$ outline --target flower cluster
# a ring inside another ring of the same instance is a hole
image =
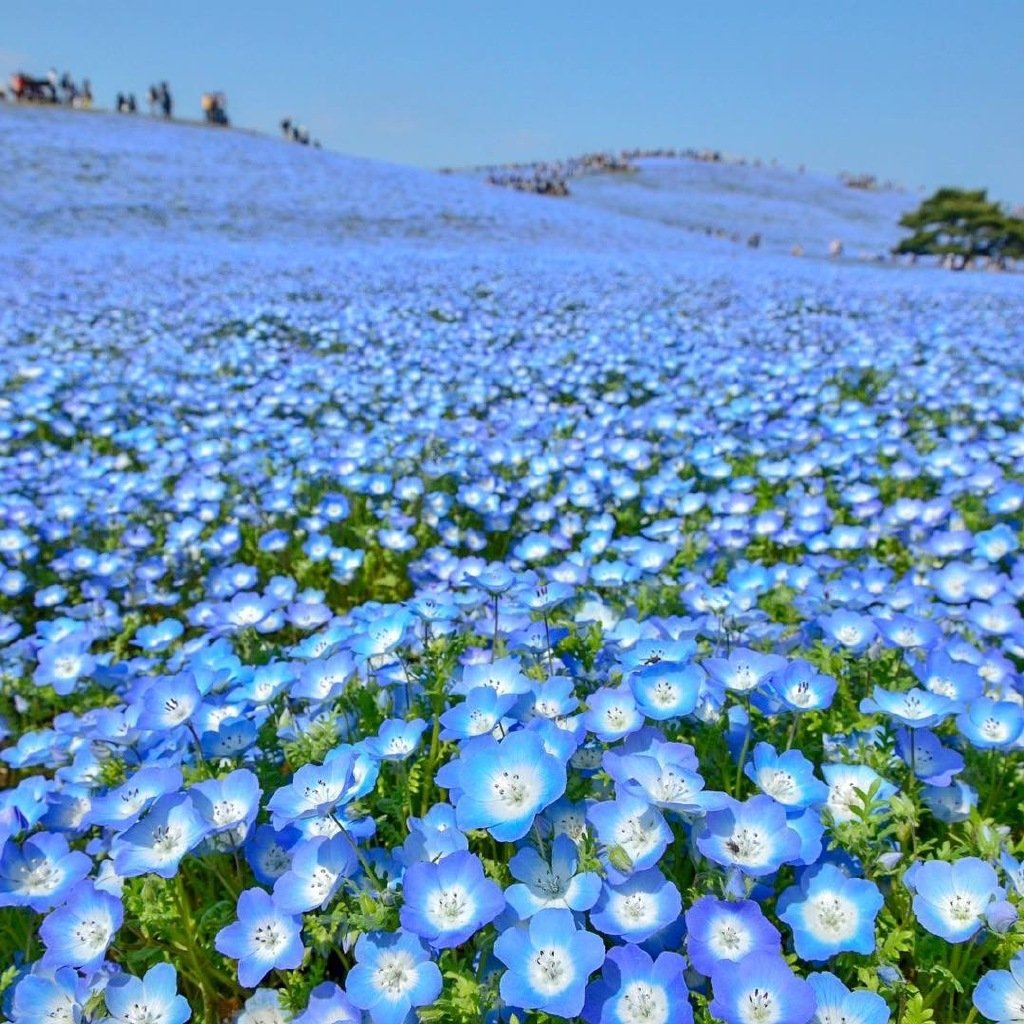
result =
[[[1021,1019],[1024,1014],[1024,841],[1019,828],[1024,738],[1024,428],[1024,300],[994,278],[939,288],[927,274],[857,270],[780,279],[751,264],[624,261],[635,225],[612,256],[617,221],[597,217],[590,244],[569,244],[587,216],[574,207],[534,226],[547,245],[505,250],[491,236],[522,197],[483,199],[464,181],[447,209],[432,186],[421,216],[478,224],[491,243],[428,259],[410,239],[304,261],[265,243],[243,258],[198,214],[191,242],[172,244],[151,286],[104,282],[88,253],[44,296],[0,286],[4,370],[0,403],[0,1010],[13,1023],[386,1024],[583,1018],[589,1024],[828,1024]],[[247,272],[225,285],[222,264]],[[393,190],[416,188],[396,169]]]

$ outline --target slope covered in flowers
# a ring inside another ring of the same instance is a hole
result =
[[[1021,737],[1024,302],[1016,279],[804,262],[726,248],[656,224],[230,133],[24,110],[0,111],[0,171],[17,183],[4,193],[0,303],[0,660],[4,730],[0,760],[0,1000],[8,1020],[154,1022],[532,1021],[817,1023],[1018,1020],[1024,996]]]

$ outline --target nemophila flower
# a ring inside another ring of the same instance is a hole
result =
[[[1024,1018],[1024,953],[1018,953],[1009,964],[1009,970],[992,970],[983,975],[972,993],[972,1003],[983,1016],[999,1024],[1019,1024]]]
[[[352,1003],[345,991],[334,982],[326,981],[314,987],[310,993],[306,1010],[294,1018],[293,1024],[361,1024],[362,1014]]]
[[[264,889],[253,887],[242,892],[238,899],[236,911],[237,921],[219,930],[215,939],[215,947],[220,953],[237,961],[238,982],[244,987],[253,988],[273,969],[293,969],[300,966],[305,950],[301,938],[301,916],[287,914],[280,909]]]
[[[312,701],[327,701],[339,696],[350,678],[354,675],[356,668],[351,652],[343,651],[326,658],[311,661],[301,667],[299,679],[291,688],[291,693],[294,697]]]
[[[949,823],[968,820],[971,810],[978,804],[978,794],[970,785],[961,780],[952,780],[950,784],[943,786],[928,785],[921,789],[921,799],[924,804],[938,820]]]
[[[407,821],[409,833],[400,851],[395,851],[398,858],[407,866],[418,861],[435,861],[457,851],[468,849],[468,838],[457,826],[454,806],[446,803],[434,804],[423,818],[410,817]]]
[[[854,654],[859,654],[866,650],[877,634],[876,627],[870,618],[853,612],[839,610],[831,614],[819,617],[817,623],[827,641]]]
[[[403,928],[423,938],[435,949],[453,948],[460,945],[501,913],[505,906],[505,898],[500,887],[485,876],[480,859],[468,852],[456,852],[435,863],[417,862],[406,870],[403,880],[403,906],[399,915]]]
[[[971,703],[966,712],[957,715],[957,727],[973,746],[984,749],[1006,748],[1017,741],[1024,729],[1024,712],[1019,704],[1009,701],[995,701],[984,698],[978,698]]]
[[[513,707],[519,698],[516,693],[500,694],[489,686],[478,686],[469,691],[465,700],[444,712],[440,717],[443,727],[441,738],[448,740],[461,740],[490,734],[495,730],[504,717]]]
[[[736,962],[725,960],[714,967],[711,976],[713,998],[709,1005],[710,1015],[728,1024],[806,1024],[812,1019],[816,1005],[815,994],[809,983],[795,975],[783,957],[755,952]]]
[[[288,1024],[292,1017],[291,1011],[283,1003],[281,990],[260,987],[256,989],[252,996],[245,1000],[244,1007],[237,1017],[234,1024]]]
[[[177,993],[177,975],[174,967],[167,963],[158,963],[149,969],[142,979],[127,975],[120,975],[110,980],[104,990],[104,998],[110,1021],[114,1024],[182,1024],[191,1017],[191,1009],[186,999]]]
[[[461,678],[451,687],[451,693],[470,695],[476,688],[487,687],[500,696],[529,693],[534,688],[534,683],[522,670],[522,664],[517,657],[506,657],[497,659],[492,662],[484,661],[463,665]]]
[[[951,863],[935,860],[917,865],[904,874],[904,883],[914,893],[913,908],[918,921],[927,931],[952,943],[964,942],[972,937],[985,923],[985,913],[991,901],[1003,898],[1003,890],[999,887],[995,869],[980,858],[966,857]]]
[[[457,787],[456,816],[459,827],[465,830],[485,828],[498,840],[507,842],[521,839],[532,827],[536,814],[549,806],[564,793],[566,784],[566,764],[546,751],[542,738],[532,732],[515,732],[498,742],[489,737],[480,738],[465,747],[459,759],[446,765],[448,773],[443,779],[440,772],[437,780],[447,788]]]
[[[710,860],[725,867],[735,867],[747,875],[758,876],[773,873],[784,863],[794,861],[800,854],[801,838],[788,824],[785,809],[769,797],[760,794],[742,803],[732,800],[722,809],[709,812],[696,839],[697,849]]]
[[[184,633],[184,627],[178,619],[168,618],[154,625],[143,626],[138,629],[131,643],[149,652],[163,650]]]
[[[406,632],[413,622],[411,613],[400,608],[377,618],[367,626],[365,633],[352,641],[352,649],[355,654],[368,659],[391,653],[402,643]]]
[[[83,852],[70,850],[66,839],[63,835],[41,832],[28,837],[20,848],[13,840],[3,845],[0,857],[0,907],[13,906],[26,906],[39,913],[44,913],[61,902],[69,891],[91,872],[92,859]]]
[[[778,655],[766,654],[740,647],[735,649],[727,658],[712,658],[704,660],[703,665],[711,678],[727,689],[739,693],[748,693],[765,683],[773,674],[783,671],[787,664],[786,660]]]
[[[593,872],[578,873],[579,859],[576,843],[564,833],[555,836],[551,845],[550,863],[531,847],[522,847],[510,860],[508,865],[512,876],[518,881],[505,890],[505,899],[522,921],[545,908],[563,908],[578,912],[588,910],[594,905],[601,890],[601,878]]]
[[[693,1016],[684,979],[685,961],[676,952],[662,952],[655,961],[637,945],[627,944],[609,950],[602,969],[601,977],[589,986],[582,1015],[587,1024],[692,1024]]]
[[[590,916],[592,926],[605,935],[620,937],[629,942],[642,943],[678,919],[681,909],[681,898],[677,888],[656,867],[634,873],[618,884],[605,883]]]
[[[697,664],[685,665],[663,663],[647,666],[629,675],[629,686],[636,700],[638,710],[647,718],[658,721],[663,721],[687,715],[695,710],[700,692],[707,674]]]
[[[799,884],[786,889],[778,899],[777,915],[791,927],[797,954],[804,960],[821,961],[846,951],[868,954],[875,950],[875,920],[883,902],[883,896],[875,884],[863,879],[851,878],[833,865],[825,863],[805,870],[800,877]]]
[[[612,743],[643,727],[644,718],[637,708],[635,700],[630,690],[625,687],[599,689],[588,698],[588,710],[583,714],[582,719],[587,729],[604,742]]]
[[[33,675],[33,682],[39,686],[51,685],[58,695],[67,696],[75,690],[79,679],[88,678],[93,672],[96,662],[88,650],[90,637],[73,635],[64,641],[47,645],[41,648],[38,655],[39,663]]]
[[[814,776],[814,765],[798,750],[789,750],[779,755],[772,745],[761,742],[754,747],[752,760],[745,765],[744,772],[760,790],[787,808],[801,808],[823,803],[828,796],[828,787]]]
[[[419,937],[401,931],[393,933],[373,933],[361,935],[355,946],[356,962],[346,977],[346,993],[354,1006],[368,1013],[373,1024],[402,1024],[410,1019],[412,1008],[433,1003],[442,990],[442,977],[437,965],[431,961]]]
[[[614,800],[597,802],[588,807],[587,818],[592,823],[603,846],[603,855],[612,874],[624,875],[636,871],[642,871],[656,864],[673,838],[672,833],[660,812],[645,800],[621,793]]]
[[[239,845],[244,841],[255,820],[260,804],[261,789],[256,775],[248,769],[239,769],[222,778],[201,782],[191,787],[189,794],[197,814],[210,833],[219,837],[217,844],[220,848],[229,849]]]
[[[533,714],[552,721],[569,715],[579,707],[579,701],[575,694],[575,683],[571,678],[563,676],[551,676],[538,689],[531,709]]]
[[[198,845],[208,833],[208,826],[200,819],[189,796],[183,793],[174,793],[159,798],[143,819],[115,838],[111,845],[111,853],[117,873],[125,878],[153,873],[169,879],[176,874],[181,859]]]
[[[879,633],[889,646],[905,650],[918,649],[930,649],[942,635],[942,630],[935,622],[925,619],[912,617],[908,615],[896,614],[889,618],[876,617],[874,621]]]
[[[176,676],[160,679],[148,689],[142,699],[142,706],[138,722],[139,728],[161,732],[170,730],[184,724],[190,719],[200,702],[201,695],[195,679],[190,673],[183,673]]]
[[[912,764],[916,775],[920,780],[934,786],[948,786],[952,781],[954,776],[963,770],[965,761],[960,753],[944,746],[936,734],[926,729],[917,730],[912,737],[909,730],[904,729],[897,733],[897,751],[907,764]]]
[[[426,727],[426,722],[422,719],[407,721],[400,719],[387,719],[381,726],[376,737],[370,737],[364,741],[363,746],[368,753],[382,760],[395,761],[404,760],[414,752]]]
[[[52,968],[74,967],[84,972],[94,971],[102,964],[109,946],[123,922],[124,910],[120,899],[96,888],[92,883],[82,881],[73,889],[64,905],[50,913],[39,926],[39,935],[46,947],[41,963]]]
[[[824,675],[806,661],[793,660],[780,672],[774,673],[771,678],[771,690],[787,710],[794,712],[805,712],[825,709],[831,705],[838,684],[835,679]]]
[[[531,917],[528,924],[508,929],[499,936],[494,945],[494,954],[507,968],[500,981],[500,996],[509,1006],[526,1010],[535,1009],[566,1018],[577,1017],[583,1009],[588,978],[605,960],[605,944],[597,935],[577,928],[570,910],[545,909]]]
[[[724,806],[729,799],[724,793],[704,790],[705,780],[691,768],[695,760],[676,749],[684,745],[663,743],[653,745],[642,753],[621,754],[613,751],[606,752],[602,760],[603,766],[622,792],[689,818],[698,817],[708,811]]]
[[[721,900],[711,896],[702,896],[685,912],[687,953],[695,969],[708,977],[716,965],[724,960],[739,961],[751,954],[769,956],[781,953],[781,937],[779,932],[764,916],[759,905],[751,900]]]
[[[18,981],[14,989],[11,1007],[11,1024],[80,1024],[85,1018],[84,1009],[92,994],[88,982],[71,966],[59,968],[51,973],[45,970],[27,975]]]
[[[313,837],[297,844],[291,853],[290,866],[274,883],[273,898],[277,907],[286,914],[298,914],[318,908],[325,908],[346,878],[352,877],[358,870],[359,864],[351,839],[339,833],[330,837]]]
[[[985,686],[976,667],[968,662],[955,660],[942,648],[937,648],[930,653],[926,663],[913,666],[913,670],[925,689],[966,705],[982,695]]]
[[[379,762],[352,746],[342,745],[330,751],[322,765],[306,764],[295,773],[290,784],[277,790],[267,804],[275,828],[279,829],[291,823],[305,818],[326,816],[354,800],[366,795],[374,788],[379,771]]]
[[[829,764],[822,767],[822,772],[829,787],[829,791],[826,806],[835,822],[840,823],[854,820],[864,805],[866,796],[875,788],[874,800],[884,804],[895,794],[896,788],[868,766],[851,764]]]
[[[807,980],[813,990],[817,1004],[812,1024],[887,1024],[890,1018],[890,1011],[884,999],[878,993],[865,990],[850,991],[835,975],[826,972],[808,974]]]
[[[917,688],[902,693],[886,690],[876,685],[871,698],[864,698],[860,703],[860,711],[869,714],[878,712],[907,728],[918,729],[935,727],[962,708],[957,703],[939,694]]]

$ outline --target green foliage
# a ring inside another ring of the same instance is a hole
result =
[[[895,254],[953,256],[958,262],[953,265],[960,269],[982,257],[1004,264],[1007,259],[1024,258],[1024,221],[1005,212],[998,204],[988,200],[986,190],[967,190],[952,188],[940,188],[914,211],[903,216],[899,224],[913,232],[893,249]]]

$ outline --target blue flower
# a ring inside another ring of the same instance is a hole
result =
[[[926,729],[918,730],[912,735],[910,730],[903,729],[897,733],[897,751],[907,764],[913,764],[915,775],[922,781],[930,785],[942,787],[950,785],[954,776],[964,769],[964,758],[960,753],[944,746],[936,734]]]
[[[21,848],[12,841],[3,846],[0,858],[0,906],[26,906],[39,913],[44,913],[63,901],[66,894],[92,870],[92,859],[82,851],[71,851],[64,836],[41,831],[27,838]]]
[[[996,873],[993,867],[979,858],[967,857],[951,863],[935,859],[918,865],[904,873],[904,883],[914,892],[913,907],[919,923],[929,932],[952,943],[964,942],[971,938],[985,923],[985,913],[991,901],[1004,898],[1003,890],[998,886]]]
[[[794,974],[782,956],[755,952],[736,962],[724,960],[713,969],[711,976],[713,995],[709,1008],[711,1015],[727,1024],[806,1024],[814,1015],[816,1004],[815,992],[808,983]]]
[[[404,1024],[410,1017],[412,1008],[433,1003],[442,990],[442,977],[437,965],[431,961],[420,939],[408,933],[400,931],[393,933],[372,933],[361,935],[355,946],[356,963],[348,973],[346,981],[347,994],[353,1005],[368,1013],[373,1024]]]
[[[215,947],[218,952],[237,961],[238,981],[244,987],[254,987],[273,969],[293,969],[300,966],[305,951],[301,938],[301,917],[283,912],[264,889],[254,887],[241,892],[237,902],[237,921],[219,930],[215,939]]]
[[[174,877],[182,858],[199,844],[208,833],[208,828],[199,817],[189,796],[184,793],[173,793],[159,798],[144,818],[114,839],[111,845],[111,853],[117,873],[125,877],[134,877],[152,872],[167,878]]]
[[[806,661],[796,660],[789,663],[781,673],[774,674],[771,679],[772,691],[789,711],[799,713],[827,709],[831,704],[838,685],[835,679],[821,674]]]
[[[501,998],[510,1006],[524,1010],[535,1009],[566,1018],[577,1017],[583,1009],[589,976],[600,967],[605,958],[605,947],[601,938],[588,931],[577,929],[571,911],[559,909],[545,909],[531,917],[528,924],[508,929],[495,941],[494,954],[507,968],[500,981]]]
[[[89,984],[71,967],[62,967],[50,974],[44,971],[27,975],[18,982],[14,990],[11,1016],[12,1024],[54,1024],[58,1022],[70,1024],[80,1024],[85,1019],[84,1008],[91,995]]]
[[[41,962],[47,966],[56,968],[70,966],[86,972],[94,971],[102,964],[109,946],[122,924],[124,912],[121,900],[97,888],[91,882],[81,882],[72,891],[66,903],[46,917],[38,930],[46,949]]]
[[[637,708],[633,693],[626,687],[598,689],[588,700],[588,710],[583,714],[582,719],[587,730],[593,733],[603,742],[612,743],[641,728],[644,721],[643,716]]]
[[[864,803],[864,799],[873,787],[877,787],[874,799],[881,803],[887,802],[896,792],[896,787],[882,778],[879,774],[866,765],[848,764],[832,764],[823,766],[822,771],[829,788],[826,806],[835,822],[842,823],[854,820]]]
[[[183,1024],[191,1017],[191,1009],[185,998],[177,993],[177,975],[174,967],[167,963],[158,963],[149,969],[142,979],[127,975],[116,976],[107,985],[104,991],[104,998],[111,1023],[116,1024],[139,1024],[142,1020],[149,1024]]]
[[[294,1018],[293,1024],[361,1024],[362,1014],[352,1003],[347,994],[335,982],[325,981],[311,990],[306,1010]]]
[[[1007,748],[1019,738],[1024,730],[1024,712],[1019,704],[1009,701],[994,701],[983,697],[975,700],[970,704],[967,711],[958,715],[957,724],[960,731],[973,746],[984,749]]]
[[[422,719],[407,721],[399,719],[387,719],[381,726],[376,737],[367,738],[363,744],[364,749],[374,757],[389,761],[401,761],[409,757],[415,750],[426,727],[426,722]]]
[[[702,896],[685,912],[687,953],[694,968],[702,974],[710,976],[716,965],[724,960],[739,961],[751,954],[766,956],[781,954],[781,937],[779,932],[765,917],[758,904],[750,900],[726,901],[710,896]]]
[[[817,1009],[811,1024],[887,1024],[890,1018],[890,1011],[884,999],[875,992],[863,990],[851,991],[833,974],[826,972],[810,974],[807,979],[815,994]]]
[[[596,802],[588,808],[587,817],[593,824],[604,847],[604,856],[611,873],[627,874],[633,871],[641,871],[656,865],[673,836],[662,814],[645,800],[621,793],[614,800]]]
[[[765,654],[745,648],[736,648],[726,659],[718,658],[706,659],[703,664],[710,677],[727,689],[739,693],[748,693],[765,683],[773,674],[782,672],[787,666],[787,660],[777,655]]]
[[[298,820],[329,815],[337,809],[373,790],[379,771],[379,762],[350,745],[342,745],[330,751],[322,765],[308,764],[296,771],[290,784],[277,790],[267,804],[275,828],[279,829]]]
[[[1018,1024],[1024,1017],[1024,953],[1018,953],[1010,963],[1009,970],[992,970],[983,975],[973,992],[972,999],[974,1005],[982,1015],[999,1024]]]
[[[814,776],[814,765],[798,750],[788,750],[780,755],[771,744],[761,742],[755,746],[751,762],[745,766],[745,773],[761,791],[789,809],[801,808],[824,803],[828,795],[828,787]]]
[[[590,915],[591,925],[606,935],[623,938],[628,942],[643,943],[679,918],[681,910],[681,898],[677,887],[655,867],[635,873],[617,885],[605,884]]]
[[[649,719],[663,721],[687,715],[694,711],[707,673],[697,664],[684,665],[665,662],[643,667],[629,676],[629,686],[636,700],[638,710]]]
[[[600,977],[588,987],[582,1016],[589,1024],[692,1024],[693,1015],[684,978],[685,960],[674,952],[662,952],[655,961],[634,943],[609,949]]]
[[[217,849],[232,849],[244,842],[254,822],[260,807],[261,790],[256,775],[248,769],[238,769],[221,778],[197,783],[189,791],[194,807],[201,821],[215,838]]]
[[[435,949],[447,949],[461,945],[483,926],[494,920],[505,907],[505,898],[500,887],[484,875],[483,867],[478,857],[468,852],[455,852],[436,863],[417,862],[406,870],[403,880],[403,905],[400,915],[402,927],[423,938]]]
[[[576,844],[564,833],[553,838],[550,863],[531,847],[523,847],[509,860],[509,871],[518,882],[508,887],[505,893],[506,900],[522,921],[545,908],[564,908],[576,911],[589,910],[597,900],[601,890],[601,879],[593,872],[577,873],[579,860]]]
[[[514,693],[500,694],[493,688],[488,686],[477,686],[470,690],[464,701],[441,714],[440,720],[444,728],[441,733],[441,738],[447,740],[461,740],[489,734],[498,726],[502,719],[518,701],[518,695]]]
[[[288,914],[298,914],[318,908],[325,908],[344,880],[355,874],[359,865],[351,840],[340,832],[332,837],[317,836],[299,843],[292,852],[290,867],[274,882],[273,899],[279,909]]]
[[[864,698],[860,703],[860,710],[864,713],[880,712],[902,726],[913,729],[930,728],[938,725],[951,715],[961,710],[961,706],[948,698],[930,691],[917,688],[904,692],[894,692],[875,686],[871,698]]]
[[[778,916],[792,928],[796,952],[803,960],[824,961],[841,952],[848,951],[867,954],[875,950],[875,920],[884,902],[882,894],[873,882],[849,877],[832,864],[825,863],[803,871],[798,884],[787,889],[780,896],[777,905]]]
[[[704,829],[697,835],[696,844],[701,853],[710,860],[727,867],[736,867],[746,875],[759,876],[774,873],[783,863],[792,862],[800,856],[801,838],[788,824],[785,809],[768,796],[758,795],[743,803],[733,800],[724,808],[710,812],[704,820]]]
[[[487,736],[465,746],[459,760],[448,764],[453,785],[443,781],[439,772],[439,781],[450,789],[457,785],[456,814],[459,827],[466,830],[485,828],[499,841],[514,841],[523,838],[533,825],[536,814],[549,806],[563,794],[566,786],[566,769],[563,762],[546,751],[542,739],[532,732],[514,732],[499,743]]]

